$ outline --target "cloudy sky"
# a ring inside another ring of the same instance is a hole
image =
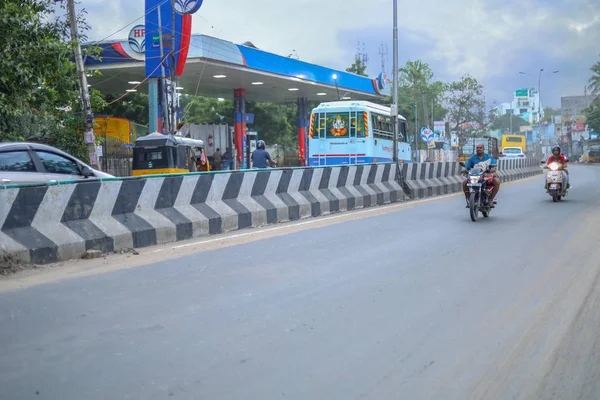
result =
[[[542,75],[542,103],[559,108],[561,96],[582,95],[593,63],[600,59],[600,0],[398,0],[399,14],[399,65],[417,58],[429,63],[438,79],[446,81],[454,80],[466,73],[473,75],[484,84],[487,103],[511,101],[513,89],[537,86],[538,71],[543,68],[547,71],[560,70],[558,74]],[[374,77],[381,71],[380,44],[387,44],[388,54],[387,61],[391,73],[392,51],[392,0],[204,0],[204,4],[193,20],[193,32],[211,35],[238,43],[250,40],[260,49],[283,55],[295,51],[301,60],[341,69],[348,67],[353,61],[358,41],[362,42],[369,57],[368,73]],[[99,40],[122,28],[112,39],[126,39],[132,21],[144,14],[144,0],[83,0],[82,4],[88,11],[88,21],[92,27],[90,40]],[[519,70],[530,74],[520,75]]]

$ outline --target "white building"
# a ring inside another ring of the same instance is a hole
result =
[[[538,123],[540,119],[538,113],[538,109],[541,114],[542,119],[544,114],[543,107],[540,103],[538,90],[534,88],[529,89],[519,89],[515,91],[513,100],[510,102],[500,104],[497,109],[499,115],[509,114],[517,115],[532,124]]]

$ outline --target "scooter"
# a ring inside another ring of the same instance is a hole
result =
[[[563,166],[562,164],[556,162],[552,162],[548,165],[544,165],[543,169],[547,169],[546,176],[546,190],[548,194],[552,197],[553,202],[557,202],[568,195],[568,191],[567,186],[564,181]],[[543,160],[542,163],[546,163]]]

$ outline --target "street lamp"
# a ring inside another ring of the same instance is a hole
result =
[[[338,78],[337,74],[333,74],[332,77],[335,83],[336,87],[337,94],[338,98],[338,100],[341,100],[339,90],[337,79]]]
[[[538,125],[541,125],[541,77],[542,73],[544,70],[542,67],[539,71],[538,80]],[[524,75],[532,75],[525,72],[520,71],[519,74]],[[551,72],[554,74],[560,72],[557,70]]]

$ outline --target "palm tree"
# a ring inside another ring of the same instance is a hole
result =
[[[589,88],[592,95],[598,97],[600,96],[600,61],[598,61],[592,66],[591,70],[594,74],[592,76],[589,80],[588,88]]]

